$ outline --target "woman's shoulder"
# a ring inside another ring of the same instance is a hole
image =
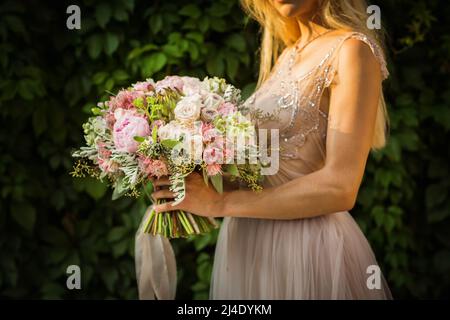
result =
[[[381,70],[383,80],[389,76],[384,52],[381,46],[376,39],[372,36],[363,32],[342,30],[335,35],[336,39],[336,55],[339,61],[345,59],[345,61],[354,62],[360,61],[372,63],[378,63]]]

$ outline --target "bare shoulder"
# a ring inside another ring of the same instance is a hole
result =
[[[376,80],[381,80],[381,76],[380,65],[371,48],[368,44],[360,39],[350,37],[343,42],[339,55],[339,71],[343,77],[344,73],[348,75],[362,74],[366,75],[369,74]]]

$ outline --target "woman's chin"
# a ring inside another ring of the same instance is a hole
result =
[[[304,10],[299,10],[299,8],[294,4],[286,2],[287,3],[278,3],[276,7],[276,8],[280,15],[286,18],[289,18],[297,16],[302,15]]]

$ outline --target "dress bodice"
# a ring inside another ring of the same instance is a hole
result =
[[[279,130],[279,144],[280,166],[279,171],[276,175],[268,177],[269,184],[278,184],[319,169],[323,166],[326,152],[325,145],[328,121],[328,114],[329,100],[325,92],[337,78],[337,71],[338,53],[345,40],[352,38],[362,41],[369,46],[380,64],[383,80],[388,76],[386,65],[381,48],[371,39],[362,33],[353,32],[331,38],[323,48],[314,53],[318,61],[305,71],[301,70],[302,62],[297,59],[294,47],[287,47],[280,56],[266,81],[247,99],[244,105],[250,113],[258,128]]]

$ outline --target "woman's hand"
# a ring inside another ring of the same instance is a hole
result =
[[[201,216],[218,217],[222,216],[222,209],[224,196],[216,192],[213,187],[206,185],[202,176],[197,173],[192,173],[185,179],[186,187],[185,197],[182,202],[177,205],[173,206],[174,193],[168,189],[170,183],[168,178],[162,178],[153,181],[153,183],[155,190],[152,195],[155,201],[159,199],[173,199],[171,201],[154,206],[155,212],[160,212],[180,210],[186,211]]]

